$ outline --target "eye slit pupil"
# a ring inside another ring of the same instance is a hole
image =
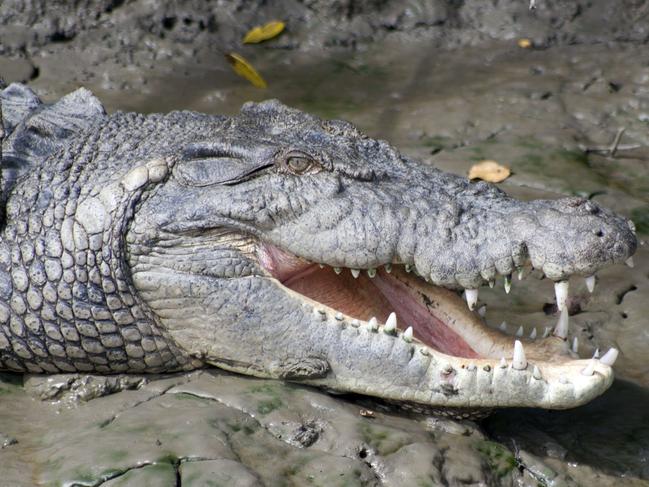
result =
[[[306,171],[310,166],[312,161],[309,158],[300,156],[292,156],[287,159],[287,164],[292,171],[299,173]]]

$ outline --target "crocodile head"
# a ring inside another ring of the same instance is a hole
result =
[[[3,157],[26,175],[5,179],[5,186],[17,185],[9,195],[0,245],[0,368],[34,371],[157,372],[211,364],[245,374],[298,381],[340,392],[363,393],[414,408],[573,407],[592,399],[611,385],[615,349],[599,359],[579,360],[567,344],[568,316],[565,304],[570,276],[584,276],[592,286],[596,270],[629,259],[637,245],[631,222],[580,198],[518,202],[486,182],[473,183],[408,159],[384,141],[368,138],[347,122],[322,120],[273,101],[245,105],[237,117],[218,117],[186,112],[158,115],[116,114],[108,118],[94,97],[81,89],[44,110],[29,89],[11,86],[4,94],[5,127],[10,134],[3,143]],[[531,265],[556,282],[557,304],[562,310],[553,332],[517,341],[485,325],[476,308],[478,289],[504,275],[506,286],[513,271]]]
[[[565,408],[580,405],[603,392],[611,384],[613,351],[599,361],[581,360],[568,349],[566,301],[569,278],[576,274],[590,279],[599,268],[626,261],[637,248],[632,223],[582,198],[520,202],[485,182],[473,183],[408,159],[384,141],[367,138],[348,122],[323,120],[273,101],[245,105],[239,116],[202,129],[171,154],[159,154],[153,159],[169,168],[169,175],[138,207],[128,234],[130,267],[135,288],[179,346],[205,362],[242,373],[301,381],[338,391],[361,393],[415,406],[484,408],[514,406]],[[563,310],[554,333],[517,341],[486,326],[474,308],[479,288],[530,264],[556,283],[558,306]]]

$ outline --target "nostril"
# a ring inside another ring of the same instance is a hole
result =
[[[603,230],[600,229],[595,232],[595,233],[597,237],[603,237],[604,235],[604,234]]]

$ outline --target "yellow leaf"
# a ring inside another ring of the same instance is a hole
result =
[[[257,26],[247,32],[243,40],[243,43],[259,43],[273,38],[279,35],[284,30],[285,26],[284,22],[278,21],[273,21],[261,26]]]
[[[498,163],[492,160],[485,160],[476,164],[471,167],[468,175],[469,179],[479,179],[490,182],[495,183],[501,182],[510,176],[511,172],[509,168]]]
[[[530,39],[524,38],[518,40],[518,45],[520,48],[524,48],[524,49],[532,47],[532,43]]]
[[[245,78],[252,83],[255,87],[263,89],[267,87],[267,83],[249,62],[241,56],[235,53],[228,53],[224,55],[237,74]]]

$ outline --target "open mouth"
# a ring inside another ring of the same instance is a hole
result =
[[[417,346],[422,353],[442,357],[455,367],[467,370],[499,368],[526,371],[532,380],[555,381],[564,384],[602,374],[609,377],[618,352],[613,348],[602,356],[581,361],[568,339],[568,312],[565,306],[556,323],[529,337],[513,337],[487,326],[479,312],[469,309],[466,302],[458,293],[431,284],[419,276],[413,266],[391,263],[376,269],[353,269],[332,267],[306,261],[264,242],[258,249],[259,262],[266,271],[286,288],[298,294],[324,316],[335,315],[335,319],[355,327],[365,327],[377,333],[386,333]]]

